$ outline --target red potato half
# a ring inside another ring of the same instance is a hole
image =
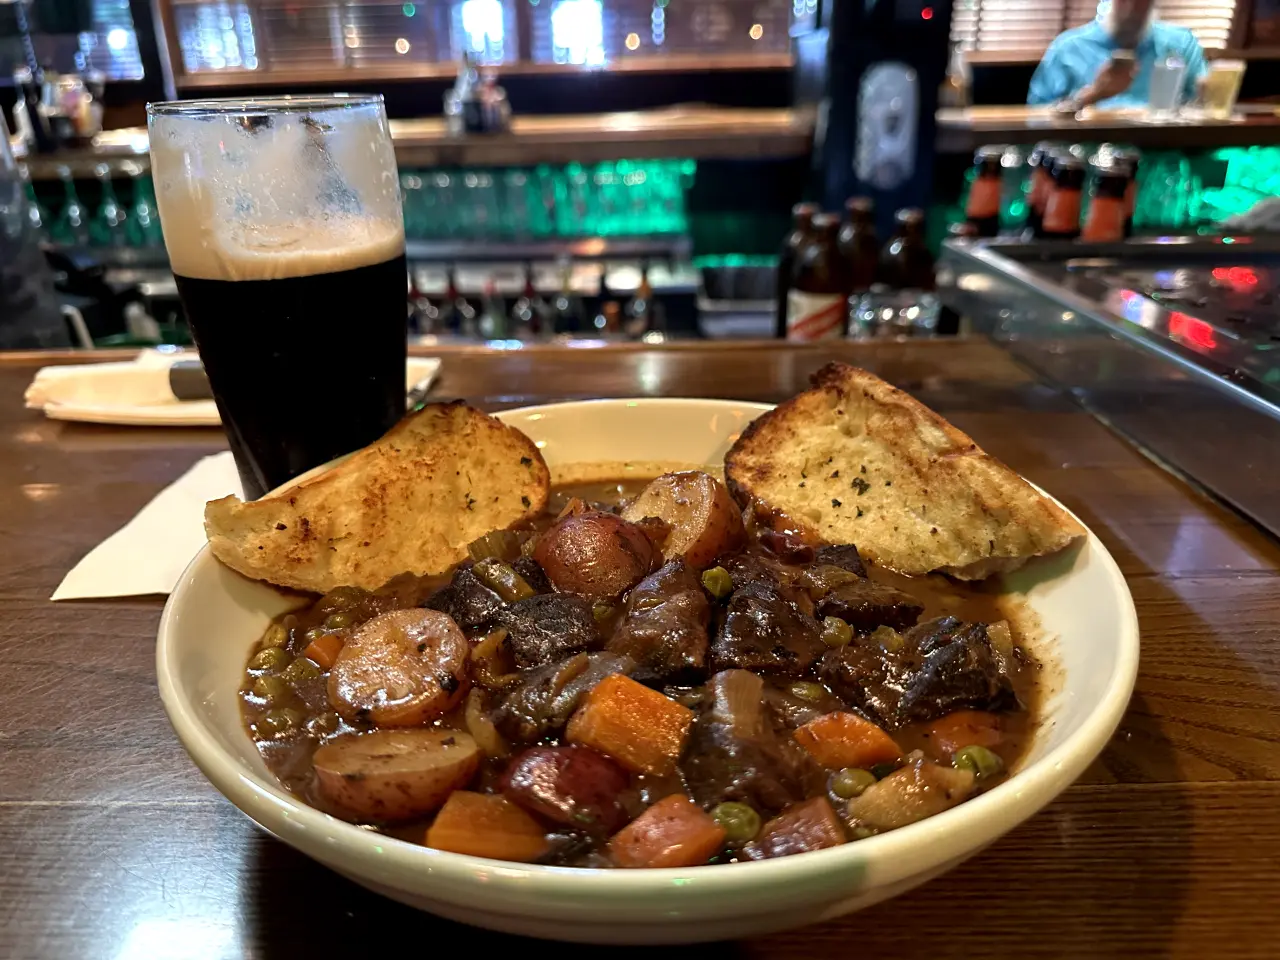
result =
[[[452,708],[466,692],[469,645],[465,636],[449,616],[435,610],[415,609],[385,613],[361,625],[341,650],[329,673],[328,688],[329,702],[342,717],[351,722],[370,721],[380,726],[420,726],[431,722]]]
[[[635,523],[646,517],[660,517],[671,529],[663,547],[664,561],[683,558],[690,567],[701,570],[710,566],[717,557],[740,546],[746,538],[741,513],[723,484],[708,474],[696,470],[666,474],[653,480],[638,497],[623,510],[622,517]]]
[[[610,600],[627,590],[658,566],[659,551],[640,527],[612,513],[591,511],[563,516],[539,538],[533,556],[557,591]]]
[[[472,736],[458,731],[434,729],[377,730],[366,734],[339,737],[316,750],[313,759],[319,790],[326,799],[362,818],[383,823],[421,817],[439,808],[453,791],[465,787],[477,771],[482,756]]]

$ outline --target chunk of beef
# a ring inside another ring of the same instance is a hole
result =
[[[678,560],[664,566],[640,582],[629,594],[623,619],[606,646],[609,652],[630,656],[638,665],[631,675],[640,682],[658,685],[670,683],[689,684],[705,679],[710,613],[710,605],[698,575]]]
[[[535,669],[523,674],[519,683],[505,693],[493,713],[493,720],[505,737],[518,742],[531,743],[562,732],[570,717],[587,693],[604,677],[614,673],[628,673],[635,665],[629,658],[603,652],[579,654],[564,661]]]
[[[883,726],[893,729],[911,722],[932,720],[963,708],[996,711],[1012,708],[1018,703],[1000,658],[993,648],[985,624],[963,622],[953,617],[944,617],[915,626],[904,636],[901,648],[887,651],[869,637],[860,636],[843,649],[830,651],[823,659],[819,675],[834,693]]]
[[[1001,659],[994,649],[985,624],[964,623],[953,617],[944,617],[916,627],[907,634],[904,650],[912,653],[911,663],[915,667],[904,686],[898,710],[899,723],[932,720],[957,710],[966,708],[996,712],[1017,707],[1017,699]]]
[[[552,587],[545,573],[537,562],[531,557],[522,556],[512,563],[513,569],[539,594],[552,593]]]
[[[496,617],[497,623],[508,631],[507,642],[520,669],[536,667],[562,659],[571,654],[599,647],[600,641],[591,605],[582,597],[572,594],[551,594],[531,597],[501,609]]]
[[[792,730],[829,713],[847,710],[847,705],[832,693],[823,689],[817,699],[806,699],[796,695],[788,688],[766,685],[764,695],[771,719],[776,727]],[[811,695],[812,691],[806,690],[806,696]]]
[[[827,564],[841,568],[863,578],[867,578],[867,572],[856,546],[851,544],[827,546],[820,548],[815,555],[814,562],[818,564]]]
[[[798,677],[816,662],[826,648],[822,642],[818,622],[801,606],[808,596],[767,581],[756,580],[732,594],[723,624],[711,648],[711,664],[714,669],[740,668],[780,676]]]
[[[499,595],[478,579],[469,563],[458,568],[450,584],[432,595],[425,603],[425,607],[448,614],[462,629],[476,629],[491,624],[505,605]]]
[[[708,808],[725,801],[745,802],[763,814],[776,813],[804,796],[804,752],[788,749],[794,743],[779,738],[766,717],[763,680],[746,670],[728,670],[715,675],[707,684],[711,702],[706,710],[694,720],[680,766],[693,800]]]
[[[721,560],[720,565],[724,567],[730,575],[734,590],[740,590],[755,581],[762,581],[785,585],[793,583],[800,574],[799,568],[787,565],[760,552],[743,552]]]
[[[838,585],[817,602],[816,611],[819,617],[834,616],[846,621],[857,631],[870,632],[883,624],[900,631],[915,624],[925,606],[908,594],[894,588],[867,580]]]

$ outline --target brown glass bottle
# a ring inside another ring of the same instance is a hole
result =
[[[1040,233],[1045,205],[1053,184],[1053,170],[1058,148],[1055,144],[1046,141],[1036,145],[1029,158],[1028,163],[1030,170],[1030,187],[1027,199],[1028,212],[1026,222],[1026,232],[1031,236],[1038,237]]]
[[[1104,161],[1091,164],[1094,168],[1094,181],[1089,212],[1081,233],[1082,240],[1093,242],[1119,242],[1125,238],[1125,226],[1128,219],[1127,196],[1130,179],[1127,165],[1109,158]]]
[[[925,218],[922,210],[915,208],[904,208],[896,213],[896,230],[882,252],[879,280],[892,290],[911,290],[932,291],[936,288],[934,261],[925,242]]]
[[[793,281],[787,296],[787,340],[812,341],[843,337],[848,313],[848,299],[845,263],[838,250],[839,218],[833,214],[819,214],[812,219],[812,226],[807,240],[797,253],[793,271]]]
[[[850,197],[845,204],[845,217],[838,236],[838,250],[845,263],[846,277],[851,295],[867,292],[875,281],[878,267],[880,245],[875,228],[875,206],[871,197]]]
[[[1122,164],[1126,169],[1128,177],[1125,200],[1127,214],[1126,219],[1124,236],[1128,238],[1133,236],[1134,228],[1133,222],[1138,190],[1138,173],[1141,160],[1141,154],[1136,148],[1118,148],[1112,152],[1113,161]]]
[[[1005,152],[1004,146],[988,145],[980,148],[975,154],[975,177],[971,185],[966,207],[966,220],[976,228],[978,237],[993,238],[999,234],[1003,178],[1002,160]]]
[[[799,203],[792,208],[792,229],[785,239],[779,257],[776,282],[776,299],[775,336],[784,339],[787,335],[788,293],[791,287],[797,254],[807,239],[811,229],[813,217],[821,211],[817,204],[810,203]]]
[[[1040,234],[1043,239],[1072,240],[1080,236],[1080,222],[1085,174],[1085,163],[1078,157],[1070,153],[1063,153],[1056,158],[1054,169],[1053,186],[1047,199]]]

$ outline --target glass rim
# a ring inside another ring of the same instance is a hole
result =
[[[203,117],[297,113],[340,110],[383,105],[383,94],[355,94],[335,93],[325,94],[280,95],[197,99],[149,102],[146,108],[148,117]]]

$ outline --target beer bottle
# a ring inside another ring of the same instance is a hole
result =
[[[1046,141],[1036,145],[1031,154],[1028,161],[1031,182],[1027,200],[1028,209],[1025,236],[1040,238],[1044,208],[1053,183],[1053,171],[1057,148],[1054,144]]]
[[[787,296],[786,332],[788,340],[809,341],[843,337],[848,311],[847,283],[843,260],[838,250],[839,218],[833,214],[818,214],[812,218],[812,227],[807,240],[797,253],[793,273],[793,282]]]
[[[870,289],[875,280],[879,257],[879,244],[874,221],[874,202],[870,197],[850,197],[845,204],[845,218],[838,236],[838,251],[845,262],[846,278],[849,284],[849,293],[854,295],[863,293]]]
[[[1085,172],[1085,163],[1071,152],[1059,154],[1055,161],[1053,184],[1046,202],[1042,225],[1041,236],[1046,239],[1061,240],[1074,240],[1080,236],[1080,220]]]
[[[788,293],[791,287],[797,253],[808,237],[813,217],[819,213],[819,207],[812,203],[800,203],[792,208],[793,229],[785,238],[779,257],[776,282],[776,301],[775,336],[784,339],[787,335]]]
[[[925,241],[925,220],[923,211],[917,208],[903,208],[895,214],[896,230],[885,247],[881,257],[880,280],[892,290],[899,291],[909,290],[930,292],[936,289],[934,261]]]
[[[1134,227],[1133,223],[1138,192],[1138,174],[1141,158],[1140,152],[1133,148],[1119,148],[1113,150],[1112,155],[1113,160],[1122,164],[1126,169],[1128,180],[1125,197],[1126,217],[1124,238],[1133,237]]]
[[[1083,240],[1093,242],[1118,242],[1124,239],[1126,222],[1128,215],[1126,196],[1130,182],[1127,165],[1110,158],[1101,158],[1092,164],[1094,168],[1094,181],[1089,212],[1081,234]]]
[[[1002,161],[1005,150],[1004,146],[988,145],[980,148],[975,154],[975,178],[971,186],[966,208],[966,219],[977,231],[978,237],[993,238],[999,234],[1003,181]]]

